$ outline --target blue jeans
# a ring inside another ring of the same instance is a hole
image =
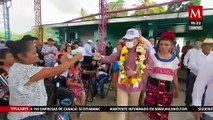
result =
[[[108,75],[102,74],[101,73],[98,77],[98,79],[93,80],[93,91],[94,95],[92,96],[95,96],[97,94],[98,90],[98,86],[100,86],[100,93],[101,97],[105,97],[104,87],[104,83],[105,84],[109,82],[108,79],[109,79]]]
[[[206,114],[203,114],[203,118],[200,119],[203,120],[213,120],[213,117],[210,116]]]

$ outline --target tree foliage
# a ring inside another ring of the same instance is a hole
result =
[[[107,5],[108,11],[111,11],[124,9],[125,1],[123,0],[116,0],[118,1],[113,1],[108,3]],[[117,17],[121,17],[128,16],[128,12],[123,12],[121,13],[117,13],[109,14],[108,16],[111,18]]]
[[[36,36],[36,34],[35,29],[31,29],[31,30],[24,33],[20,33],[20,34],[12,32],[11,35],[11,40],[15,41],[13,40],[19,40],[20,39],[25,35],[29,35]],[[46,39],[50,37],[53,38],[55,37],[51,35],[52,31],[52,29],[50,28],[44,28],[43,31],[43,39],[46,40],[48,40]],[[5,36],[4,32],[1,32],[0,30],[0,40],[4,40]]]
[[[44,41],[48,39],[49,38],[53,38],[54,40],[54,35],[53,37],[51,33],[54,31],[50,28],[43,28],[43,37]],[[36,30],[35,29],[31,29],[31,30],[23,34],[24,35],[30,35],[38,37],[36,35]]]
[[[83,17],[84,17],[89,15],[85,9],[81,8],[81,14],[80,12],[82,18]],[[91,17],[83,18],[82,21],[84,21],[95,20],[97,18],[95,16]]]
[[[150,14],[161,13],[166,12],[166,8],[163,6],[158,6],[160,7],[156,7],[147,9],[136,10],[134,14],[132,15],[139,15]],[[153,5],[157,3],[150,0],[140,0],[138,1],[142,4],[139,6],[145,6],[143,7]]]
[[[22,38],[22,34],[18,34],[18,33],[11,32],[11,40],[14,40],[12,41],[17,40],[21,38]],[[0,31],[0,40],[5,40],[5,33]]]

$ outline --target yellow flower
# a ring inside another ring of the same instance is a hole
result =
[[[124,79],[125,77],[125,75],[123,73],[121,76],[121,79]]]
[[[144,61],[145,59],[145,55],[140,55],[139,58],[140,60]]]
[[[121,52],[119,64],[120,68],[120,73],[121,81],[120,83],[125,86],[131,85],[136,86],[137,86],[143,75],[143,71],[146,66],[142,63],[144,63],[146,50],[144,48],[144,42],[140,41],[139,42],[138,46],[137,44],[136,52],[139,53],[137,57],[138,57],[136,61],[135,60],[136,67],[137,65],[137,69],[139,72],[138,77],[130,79],[128,78],[124,69],[124,65],[127,58],[128,52],[129,52],[127,47],[126,46],[124,47],[123,48]]]
[[[146,65],[142,64],[142,67],[143,69],[146,68]]]
[[[136,79],[140,82],[142,79],[140,78]]]
[[[127,54],[128,52],[128,48],[127,47],[123,47],[122,52],[122,54]]]
[[[125,61],[125,57],[121,56],[120,59],[121,62],[124,62]]]
[[[139,52],[142,54],[146,54],[146,50],[144,48]]]
[[[138,80],[136,78],[132,78],[131,83],[134,85],[138,84]]]
[[[136,48],[136,52],[140,52],[144,49],[143,48],[142,46],[139,46]]]
[[[123,62],[119,61],[119,66],[123,66]]]

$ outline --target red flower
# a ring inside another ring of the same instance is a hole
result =
[[[172,38],[170,39],[175,40],[176,37],[174,33],[172,32],[165,32],[161,34],[161,40],[162,40],[166,38]]]

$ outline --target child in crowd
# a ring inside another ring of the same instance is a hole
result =
[[[83,55],[79,54],[75,55],[71,60],[64,63],[56,67],[50,67],[44,68],[46,67],[41,67],[33,66],[34,63],[38,62],[39,59],[32,39],[30,38],[27,38],[12,42],[8,45],[15,59],[15,62],[11,67],[9,71],[8,83],[10,94],[9,106],[47,106],[47,95],[46,90],[44,84],[44,78],[47,78],[55,76],[62,73],[72,66],[75,62],[81,60]],[[8,119],[13,120],[42,120],[42,115],[43,117],[44,112],[9,112],[8,117]]]
[[[96,78],[93,82],[93,90],[94,94],[93,96],[95,97],[98,91],[98,84],[100,87],[100,94],[102,98],[105,98],[104,85],[105,84],[109,82],[108,79],[109,81],[109,72],[110,66],[111,65],[107,64],[102,63],[101,65],[100,63],[96,73]]]
[[[77,101],[75,101],[77,105],[84,106],[85,106],[86,95],[85,92],[84,86],[82,80],[82,72],[83,72],[81,68],[80,61],[76,61],[78,62],[74,63],[74,66],[70,69],[69,76],[67,80],[67,85],[68,89],[72,90],[75,94],[75,96],[77,99]],[[80,104],[76,102],[80,101],[81,102]]]

